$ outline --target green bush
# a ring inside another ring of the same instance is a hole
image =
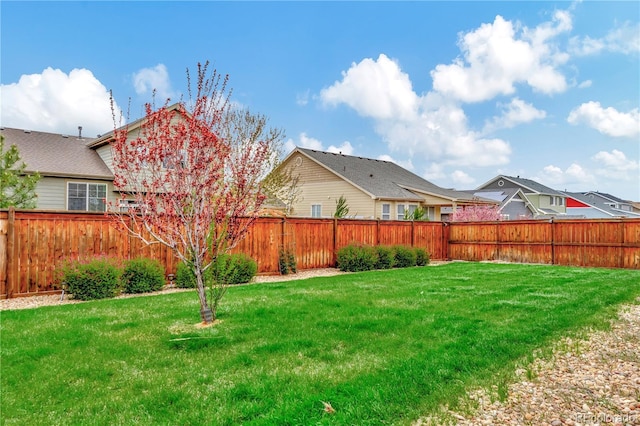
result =
[[[223,284],[239,284],[249,282],[257,274],[257,262],[245,254],[223,254],[218,256],[212,267],[216,281]]]
[[[176,287],[181,288],[196,288],[196,280],[195,275],[192,271],[184,262],[180,262],[177,266],[176,270],[175,279],[175,283]],[[211,281],[212,273],[212,266],[204,272],[205,285],[206,287],[206,283]]]
[[[281,275],[286,275],[290,273],[297,273],[297,267],[296,263],[295,254],[292,250],[288,249],[286,250],[282,248],[279,251],[279,268]]]
[[[138,258],[126,262],[121,279],[125,293],[143,293],[161,290],[164,286],[165,282],[165,275],[164,268],[159,261],[145,258]]]
[[[405,246],[398,245],[393,247],[394,255],[394,261],[395,267],[401,268],[415,266],[416,264],[416,254],[413,248]]]
[[[100,299],[114,297],[119,294],[121,289],[120,282],[120,277],[122,273],[122,269],[115,259],[104,258],[98,258],[69,262],[65,264],[57,270],[58,280],[61,284],[66,284],[68,293],[72,294],[74,299],[87,300]]]
[[[353,272],[370,270],[374,268],[378,258],[377,253],[375,248],[370,246],[353,244],[340,248],[337,253],[337,265],[340,270],[345,271]]]
[[[424,266],[429,264],[430,260],[430,256],[428,252],[425,249],[416,247],[414,250],[416,255],[416,266]]]
[[[377,259],[374,269],[389,269],[393,267],[394,263],[394,253],[392,248],[387,246],[377,246],[376,249],[377,255]]]

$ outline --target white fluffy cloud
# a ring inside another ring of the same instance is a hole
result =
[[[596,174],[612,179],[621,180],[626,180],[635,179],[637,184],[638,176],[637,171],[640,167],[638,162],[627,158],[623,152],[614,149],[610,152],[602,151],[595,154],[592,158],[600,167],[596,170]]]
[[[398,64],[384,55],[380,55],[378,60],[366,59],[357,64],[353,64],[347,72],[343,72],[343,80],[321,91],[320,97],[325,104],[332,105],[343,103],[352,108],[361,115],[375,120],[375,129],[392,150],[411,155],[419,155],[425,158],[434,158],[453,165],[471,165],[482,166],[508,163],[511,150],[508,143],[499,139],[484,139],[477,133],[468,128],[466,116],[462,108],[439,94],[433,92],[418,96],[413,90],[408,75],[402,72]]]
[[[133,82],[134,88],[137,94],[142,95],[150,94],[155,90],[159,101],[163,102],[169,98],[173,98],[175,94],[172,89],[168,72],[166,66],[163,64],[159,64],[151,68],[144,68],[138,71],[133,74]]]
[[[568,60],[568,56],[558,51],[553,42],[554,37],[571,29],[571,17],[567,11],[557,11],[551,22],[546,22],[533,29],[524,28],[520,29],[521,25],[497,16],[492,24],[482,24],[478,29],[461,35],[458,43],[463,55],[449,65],[439,64],[431,73],[433,80],[433,89],[447,96],[465,102],[477,102],[489,100],[498,95],[512,95],[515,91],[515,84],[525,83],[535,90],[547,94],[559,93],[567,90],[567,84],[564,76],[557,68]]]
[[[414,169],[411,159],[409,159],[405,161],[400,161],[395,159],[389,155],[385,154],[381,155],[380,155],[376,158],[379,160],[391,162],[396,164],[408,170],[413,171]]]
[[[611,107],[603,108],[599,102],[590,101],[581,105],[570,112],[567,121],[571,124],[575,125],[583,123],[595,129],[604,134],[615,137],[637,137],[640,133],[640,110],[636,108],[625,113],[617,111],[616,109]]]
[[[559,167],[552,165],[546,166],[538,176],[533,179],[553,188],[571,188],[578,190],[581,188],[592,186],[596,181],[595,176],[578,164],[572,163],[567,169],[563,170]]]
[[[77,134],[79,125],[83,127],[82,136],[94,137],[112,130],[114,126],[110,102],[110,94],[103,84],[88,69],[74,69],[68,74],[59,69],[47,68],[40,74],[22,75],[18,82],[0,86],[1,101],[0,114],[2,126],[65,134]],[[121,113],[116,104],[116,117]]]
[[[467,186],[467,187],[473,184],[476,180],[465,172],[460,170],[456,170],[451,174],[451,178],[454,183],[454,184],[462,186],[462,187]]]
[[[640,24],[633,24],[626,22],[608,32],[606,36],[602,38],[592,38],[588,36],[582,37],[571,37],[569,48],[571,53],[580,56],[594,55],[606,51],[624,54],[636,54],[640,52]]]
[[[354,149],[348,140],[339,145],[339,146],[330,145],[327,149],[328,152],[336,153],[340,153],[346,155],[352,155],[354,151]]]
[[[414,115],[418,97],[413,91],[411,82],[407,74],[402,72],[398,64],[382,53],[377,60],[366,58],[357,64],[353,63],[348,71],[342,73],[342,81],[337,81],[331,86],[322,90],[320,96],[324,104],[334,106],[341,103],[348,105],[363,116],[378,119],[412,119]]]
[[[349,141],[345,141],[341,144],[339,146],[331,145],[326,149],[324,148],[324,144],[319,140],[309,136],[304,132],[299,135],[297,142],[290,137],[284,144],[284,149],[287,154],[291,152],[297,146],[304,148],[315,150],[332,152],[335,153],[341,153],[345,155],[353,155],[354,149]]]
[[[546,112],[535,108],[534,106],[518,98],[513,98],[510,103],[506,104],[499,103],[498,106],[501,110],[502,114],[495,117],[485,125],[484,133],[503,128],[512,128],[520,124],[530,122],[534,120],[546,118]]]

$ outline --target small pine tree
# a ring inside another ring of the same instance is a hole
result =
[[[0,135],[0,208],[7,208],[12,206],[19,208],[35,208],[37,197],[35,190],[36,185],[40,178],[39,173],[29,174],[25,173],[26,163],[22,162],[16,145],[11,145],[6,152],[4,149],[4,136]]]
[[[336,209],[334,213],[334,217],[337,218],[344,218],[348,215],[349,211],[349,207],[348,207],[346,198],[342,194],[336,201]]]

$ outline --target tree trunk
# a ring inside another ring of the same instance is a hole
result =
[[[195,267],[196,285],[197,291],[200,302],[200,313],[203,324],[208,324],[212,323],[215,318],[214,315],[207,302],[205,283],[204,282],[202,271]]]

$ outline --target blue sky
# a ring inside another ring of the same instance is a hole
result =
[[[141,117],[143,103],[151,99],[150,89],[177,100],[186,90],[186,68],[194,69],[199,61],[210,60],[220,72],[229,74],[235,102],[269,117],[271,126],[285,129],[287,149],[295,145],[393,161],[441,186],[470,190],[501,174],[531,178],[556,189],[574,191],[597,190],[640,201],[640,7],[637,1],[615,2],[455,2],[23,2],[1,1],[0,125],[75,135],[80,124],[84,135],[93,136],[113,129],[107,91],[113,90],[118,106],[126,110],[130,98],[132,119]]]

